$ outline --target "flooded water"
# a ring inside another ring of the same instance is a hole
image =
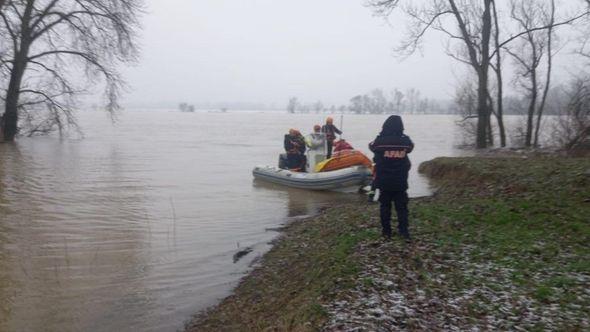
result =
[[[294,217],[313,214],[320,206],[362,199],[356,194],[306,192],[252,182],[251,169],[258,164],[275,164],[282,149],[283,134],[291,127],[300,128],[304,133],[322,121],[323,115],[292,115],[269,112],[190,113],[131,110],[121,113],[115,126],[102,112],[86,112],[79,115],[85,138],[61,140],[55,137],[22,138],[15,144],[0,144],[0,331],[173,331],[181,328],[192,314],[213,304],[228,294],[256,258],[269,249],[268,242],[278,235],[275,229]],[[416,172],[418,163],[437,156],[456,155],[453,116],[405,116],[406,131],[417,144],[411,156],[414,165],[410,180],[410,193],[414,196],[428,195],[428,185]],[[348,116],[344,118],[344,138],[363,151],[379,130],[385,116]],[[232,257],[238,250],[251,246],[254,251],[234,264]]]

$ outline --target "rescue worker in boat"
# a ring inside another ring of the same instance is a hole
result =
[[[326,123],[321,129],[322,132],[325,133],[327,142],[327,155],[326,157],[327,159],[331,158],[332,154],[332,149],[334,141],[336,138],[336,134],[341,135],[342,133],[333,123],[333,118],[331,117],[327,117],[326,122]]]
[[[334,142],[333,147],[333,154],[335,154],[338,152],[348,150],[354,150],[354,148],[348,142],[343,139],[339,139],[339,140]]]
[[[290,129],[288,134],[285,135],[284,140],[284,147],[287,154],[287,167],[294,170],[299,171],[304,171],[305,165],[305,143],[303,138],[301,134],[298,130],[294,129]]]
[[[296,130],[297,139],[299,147],[299,151],[302,159],[301,166],[299,170],[299,171],[303,172],[307,172],[306,165],[307,165],[306,148],[305,138],[304,137],[299,130]]]
[[[321,132],[321,126],[316,124],[313,128],[313,132],[305,137],[305,143],[308,149],[307,154],[307,163],[306,167],[309,172],[314,172],[316,165],[326,159],[326,154],[327,146],[326,135]]]
[[[370,149],[374,154],[375,170],[374,186],[379,189],[380,217],[382,228],[382,235],[386,240],[390,240],[392,236],[391,221],[391,215],[392,201],[394,203],[398,221],[398,234],[409,243],[410,235],[408,225],[408,197],[407,193],[408,185],[408,175],[411,165],[408,155],[413,150],[414,145],[410,137],[404,134],[404,129],[401,117],[396,115],[391,115],[384,123],[381,132],[374,141],[369,144]]]

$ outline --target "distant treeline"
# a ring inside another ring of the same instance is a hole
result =
[[[290,113],[320,113],[324,112],[335,113],[376,114],[448,114],[455,113],[453,105],[450,101],[442,101],[423,97],[420,91],[414,88],[407,89],[403,92],[397,88],[386,93],[383,89],[375,89],[367,93],[361,95],[357,95],[351,98],[348,105],[334,105],[326,106],[320,101],[310,103],[302,102],[296,97],[291,97],[288,102],[286,110]]]
[[[470,87],[464,89],[460,92],[456,92],[454,100],[441,100],[425,97],[418,89],[412,88],[408,89],[403,92],[396,88],[386,93],[383,89],[375,89],[365,94],[355,96],[351,98],[348,105],[325,105],[322,101],[310,102],[303,102],[297,97],[290,97],[285,110],[290,113],[342,113],[365,114],[456,114],[464,116],[468,114],[474,114],[477,107],[477,97],[475,89]],[[504,115],[525,115],[528,100],[526,96],[504,96]],[[561,86],[549,91],[549,100],[553,101],[564,98]],[[550,102],[544,114],[549,115],[560,114],[558,107]]]

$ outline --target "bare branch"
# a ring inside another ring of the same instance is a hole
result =
[[[8,0],[0,14],[0,37],[13,43],[13,50],[0,50],[0,73],[9,79],[4,98],[6,107],[4,132],[5,139],[12,140],[17,131],[19,112],[24,116],[23,121],[34,129],[35,123],[44,122],[34,114],[43,103],[47,108],[48,116],[61,124],[74,123],[73,121],[61,121],[61,116],[71,120],[71,111],[78,94],[94,86],[103,86],[107,109],[113,111],[118,108],[117,99],[124,85],[117,70],[119,64],[132,62],[137,59],[138,48],[134,40],[139,27],[138,16],[142,11],[143,0],[26,0],[12,1]],[[80,74],[84,75],[87,79],[80,79]],[[62,113],[59,117],[55,114]]]
[[[499,44],[500,48],[502,48],[508,44],[516,39],[532,32],[544,30],[551,28],[553,28],[564,25],[568,25],[573,23],[578,20],[584,17],[590,16],[590,10],[583,13],[567,20],[552,24],[538,27],[534,27],[520,32],[510,37],[504,41]],[[493,57],[497,53],[494,51],[490,56]]]
[[[402,52],[409,55],[415,52],[421,41],[426,32],[432,27],[435,22],[443,16],[448,14],[452,14],[452,12],[447,10],[444,11],[436,12],[430,17],[426,20],[421,17],[421,15],[411,10],[406,11],[415,21],[419,23],[417,30],[412,32],[410,37],[408,41],[404,42],[398,49],[400,53]]]

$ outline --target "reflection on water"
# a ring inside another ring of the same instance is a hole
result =
[[[268,192],[274,192],[279,197],[284,198],[287,204],[287,217],[291,218],[296,217],[300,218],[317,214],[321,208],[337,203],[357,202],[361,200],[361,196],[348,193],[317,191],[311,191],[283,186],[258,180],[253,180],[253,187]]]
[[[54,140],[36,141],[34,146],[2,145],[1,182],[2,191],[0,224],[5,228],[2,233],[2,262],[4,267],[0,273],[0,279],[9,283],[2,295],[2,303],[9,303],[4,320],[9,330],[42,330],[47,328],[81,330],[88,330],[107,320],[114,322],[121,321],[120,311],[128,307],[112,303],[134,303],[129,309],[140,312],[152,310],[144,297],[142,278],[145,274],[146,222],[143,196],[144,184],[123,174],[116,150],[93,151],[103,162],[92,161],[85,164],[82,151]]]
[[[81,113],[79,117],[85,133],[85,139],[60,140],[52,137],[21,139],[15,144],[0,144],[0,331],[46,330],[55,331],[162,331],[178,329],[195,312],[213,304],[228,293],[254,260],[269,248],[268,244],[278,233],[271,231],[294,217],[314,214],[322,207],[338,202],[359,201],[359,195],[308,191],[252,182],[251,169],[258,164],[274,164],[282,148],[282,137],[288,128],[310,129],[322,120],[322,115],[293,115],[274,113],[186,113],[159,111],[127,111],[114,127],[102,112]],[[406,117],[406,128],[418,146],[412,156],[414,165],[436,156],[454,154],[452,118],[441,116]],[[351,116],[346,119],[345,137],[356,147],[363,151],[379,130],[385,116]],[[410,177],[411,195],[429,194],[427,183],[413,170]],[[246,246],[254,251],[234,264],[233,254]]]

